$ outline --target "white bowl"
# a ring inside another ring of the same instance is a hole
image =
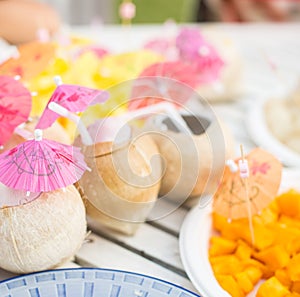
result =
[[[284,165],[292,167],[300,167],[300,155],[282,143],[276,138],[272,134],[269,129],[266,122],[264,110],[264,106],[266,101],[256,101],[251,108],[246,119],[246,123],[247,129],[253,141],[259,146],[267,150],[276,156]]]

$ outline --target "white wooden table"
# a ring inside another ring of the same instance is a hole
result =
[[[278,25],[261,25],[228,25],[224,26],[216,25],[216,29],[222,30],[235,41],[240,50],[245,63],[244,68],[245,94],[236,103],[227,103],[217,104],[212,107],[232,130],[237,144],[242,143],[247,151],[255,146],[247,134],[244,121],[247,111],[255,100],[259,100],[267,96],[279,95],[279,89],[276,89],[278,82],[261,52],[263,49],[276,64],[285,80],[281,92],[286,91],[292,84],[296,77],[300,77],[300,24]],[[110,268],[136,272],[154,276],[177,284],[196,292],[192,284],[187,277],[180,259],[178,240],[181,225],[189,209],[185,207],[181,207],[162,219],[152,222],[147,222],[143,224],[134,236],[130,237],[122,235],[104,228],[96,228],[90,226],[92,232],[77,254],[73,262],[69,263],[64,267],[76,267],[80,266]],[[148,38],[158,35],[160,27],[156,26],[138,26],[131,29],[131,48],[137,48]],[[114,26],[102,28],[100,40],[113,50],[120,51],[124,50],[120,37],[121,28]],[[95,38],[86,28],[76,28],[76,31]],[[0,270],[0,281],[14,275]]]

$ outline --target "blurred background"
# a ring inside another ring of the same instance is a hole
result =
[[[177,22],[197,22],[220,21],[296,21],[300,20],[300,0],[132,0],[136,7],[136,16],[132,23],[161,23],[171,18]],[[56,8],[65,23],[73,25],[79,25],[88,24],[92,22],[97,22],[113,24],[120,22],[118,11],[121,0],[56,0],[43,0]]]

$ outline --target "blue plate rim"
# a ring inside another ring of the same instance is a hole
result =
[[[0,281],[0,285],[7,282],[14,280],[20,279],[25,277],[38,274],[51,272],[54,273],[58,271],[62,272],[67,271],[76,271],[87,270],[104,271],[109,272],[124,273],[148,278],[159,281],[177,288],[193,295],[194,296],[199,297],[203,297],[181,286],[165,280],[159,278],[144,274],[130,271],[115,269],[107,268],[87,267],[79,267],[77,268],[70,268],[54,269],[46,270],[24,274],[16,276]]]

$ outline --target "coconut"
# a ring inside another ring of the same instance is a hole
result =
[[[65,191],[61,190],[57,190],[52,192],[43,193],[36,199],[29,203],[17,206],[4,208],[0,209],[0,267],[6,270],[17,273],[28,273],[53,268],[71,259],[80,247],[86,235],[86,227],[85,208],[79,193],[73,185],[67,187]]]
[[[79,182],[87,199],[87,213],[89,218],[103,225],[127,234],[133,234],[137,229],[140,223],[145,221],[147,216],[154,205],[157,198],[160,186],[161,164],[160,158],[152,158],[159,153],[158,148],[150,136],[146,135],[141,135],[134,139],[132,138],[119,145],[115,146],[112,142],[106,142],[98,143],[93,146],[83,147],[83,151],[85,155],[87,164],[93,170],[90,172],[86,171]]]
[[[211,121],[203,117],[197,117],[190,115],[184,115],[183,118],[191,130],[191,135],[179,132],[169,119],[162,122],[168,129],[152,135],[158,147],[161,155],[164,161],[165,169],[161,182],[160,195],[169,198],[177,203],[181,203],[192,200],[187,198],[199,198],[201,194],[209,194],[213,193],[217,186],[224,167],[225,160],[233,156],[233,140],[227,128],[217,120]],[[218,145],[218,150],[217,154],[213,150],[212,145]],[[197,199],[193,200],[197,203]]]

